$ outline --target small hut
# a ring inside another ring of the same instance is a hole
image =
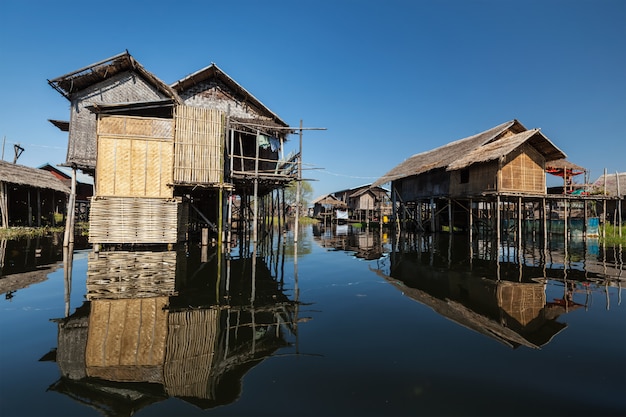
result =
[[[29,226],[56,225],[55,214],[63,213],[70,189],[60,180],[48,171],[0,161],[0,211],[2,219],[1,227],[6,228],[10,226]]]

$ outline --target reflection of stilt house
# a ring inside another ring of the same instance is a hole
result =
[[[283,292],[282,285],[262,261],[254,263],[246,259],[218,259],[199,265],[198,271],[186,271],[187,256],[178,257],[176,251],[102,251],[89,255],[87,277],[87,301],[69,317],[55,320],[58,324],[58,347],[53,355],[60,369],[61,379],[50,388],[100,407],[99,403],[110,399],[109,409],[117,409],[133,398],[136,412],[143,405],[169,397],[177,397],[203,408],[208,408],[234,401],[241,394],[241,380],[247,371],[279,349],[288,345],[286,337],[296,332],[299,306]],[[201,286],[194,286],[199,271],[202,271]],[[117,398],[114,393],[125,394],[125,398]],[[207,285],[207,275],[213,283]]]
[[[546,201],[564,200],[567,208],[564,217],[567,223],[570,200],[584,200],[586,196],[548,196],[546,192],[546,162],[564,158],[565,154],[537,129],[527,130],[518,120],[512,120],[480,133],[448,144],[439,148],[411,156],[375,182],[373,186],[391,182],[394,217],[403,227],[413,227],[419,230],[448,231],[473,229],[493,231],[498,235],[510,225],[513,230],[522,231],[522,220],[533,220],[533,226],[547,231],[546,224],[534,224],[549,217]]]
[[[241,197],[240,207],[248,213],[251,199],[260,199],[296,179],[298,155],[282,158],[282,146],[291,129],[277,116],[213,64],[169,86],[144,69],[127,52],[50,81],[51,85],[71,101],[72,107],[70,120],[67,164],[95,174],[95,189],[90,218],[90,241],[94,243],[173,243],[186,239],[189,225],[192,229],[210,227],[219,236],[233,214],[232,195]]]
[[[560,314],[556,314],[547,301],[544,283],[539,281],[521,282],[491,279],[474,275],[467,271],[457,270],[430,265],[430,257],[409,252],[407,253],[394,253],[391,257],[390,275],[386,275],[380,270],[375,271],[408,297],[421,303],[446,318],[462,326],[484,335],[513,348],[524,346],[532,348],[538,348],[550,342],[554,336],[564,329],[567,325],[556,320]]]

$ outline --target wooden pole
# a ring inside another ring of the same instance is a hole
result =
[[[468,229],[469,235],[469,251],[470,265],[472,264],[473,260],[473,201],[471,197],[468,201],[469,205]]]
[[[302,148],[303,122],[304,121],[300,120],[299,139],[299,147],[298,170],[297,176],[296,199],[295,224],[294,229],[294,242],[297,243],[298,242],[299,228],[299,218],[300,214],[299,210],[300,202],[301,184],[302,178]]]
[[[430,215],[431,233],[435,233],[435,226],[436,228],[435,219],[435,214],[436,208],[434,205],[434,198],[432,197],[431,196],[430,201],[429,211]]]
[[[41,227],[41,217],[42,213],[41,200],[41,189],[38,188],[37,191],[37,209],[36,207],[37,215],[37,219],[36,224],[37,222],[37,227]]]
[[[255,140],[255,170],[253,198],[254,198],[253,207],[253,231],[252,229],[253,237],[253,251],[256,256],[257,235],[258,221],[258,179],[259,157],[259,133],[257,130],[257,134]]]
[[[621,226],[622,220],[622,209],[621,211],[622,205],[621,203],[622,201],[620,189],[619,176],[617,172],[615,174],[616,178],[617,204],[618,204],[617,209],[617,222],[616,222],[618,229],[618,234],[621,239],[622,235],[622,230]]]
[[[500,195],[497,195],[496,201],[496,205],[495,209],[496,213],[496,237],[497,249],[496,253],[499,253],[500,240],[501,228],[501,223],[500,202]]]
[[[453,222],[452,203],[452,199],[450,198],[448,198],[448,217],[449,233],[452,234],[453,232]]]
[[[64,247],[74,242],[75,201],[76,195],[76,167],[72,166],[71,191],[68,200],[66,221],[66,225],[64,235]]]

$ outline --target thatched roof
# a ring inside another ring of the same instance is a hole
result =
[[[235,96],[238,101],[243,102],[250,106],[260,115],[266,117],[272,121],[271,125],[283,127],[288,127],[289,125],[273,112],[259,100],[213,63],[210,65],[172,84],[171,87],[180,94],[198,84],[207,82],[209,80],[214,79],[225,85]],[[252,123],[251,119],[247,120],[238,118],[232,120],[244,123]]]
[[[560,159],[546,162],[546,169],[558,169],[562,170],[564,169],[576,171],[585,171],[585,168],[577,165],[571,162],[566,159]]]
[[[69,100],[73,94],[125,71],[133,71],[139,74],[150,84],[168,97],[180,102],[180,99],[177,94],[172,88],[148,71],[133,58],[127,50],[125,52],[56,78],[47,81],[51,86],[58,91]]]
[[[0,181],[3,182],[21,185],[25,185],[43,189],[50,189],[68,194],[70,193],[70,189],[60,180],[48,171],[10,163],[5,161],[0,161]]]
[[[618,196],[618,179],[619,181],[619,196],[626,196],[626,171],[621,173],[606,174],[606,195],[613,196]],[[603,173],[593,184],[593,187],[596,192],[604,193],[605,181],[605,177]]]
[[[339,200],[335,197],[329,194],[328,195],[322,196],[314,200],[312,203],[313,204],[336,206],[345,207],[346,205],[345,203]]]
[[[562,158],[565,154],[559,149],[537,129],[532,129],[501,140],[497,140],[475,149],[459,159],[448,165],[447,171],[462,169],[472,164],[491,161],[506,156],[523,144],[528,142],[543,155],[547,159]]]
[[[438,148],[411,156],[373,183],[372,186],[377,186],[398,179],[421,174],[436,169],[458,169],[477,162],[483,162],[495,159],[512,151],[527,141],[532,145],[548,159],[555,159],[564,158],[565,154],[536,129],[529,131],[518,121],[514,119],[472,136],[455,141]]]

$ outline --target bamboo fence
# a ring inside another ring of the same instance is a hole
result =
[[[183,240],[187,229],[188,211],[180,198],[171,199],[155,198],[108,197],[94,197],[91,202],[89,243],[96,243],[145,244],[174,243]]]
[[[212,394],[209,389],[215,351],[220,313],[219,309],[200,309],[169,313],[169,331],[167,341],[167,352],[164,370],[165,387],[168,395],[212,399]]]

